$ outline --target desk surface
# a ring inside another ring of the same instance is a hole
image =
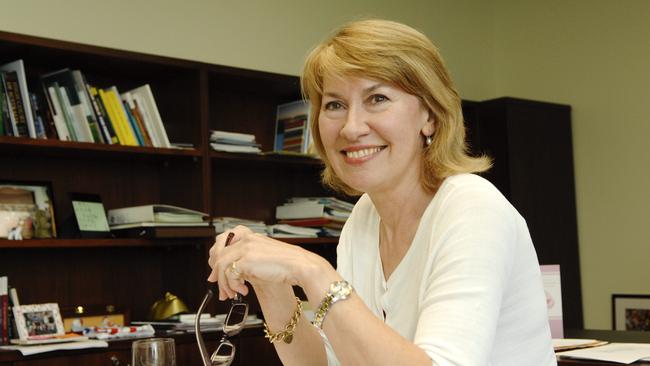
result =
[[[593,330],[580,330],[570,329],[565,331],[565,337],[568,338],[594,339],[603,340],[611,342],[624,343],[650,343],[650,332],[632,331]],[[585,360],[576,360],[562,359],[558,361],[558,366],[593,366],[618,365],[614,363]],[[650,365],[650,362],[638,362],[633,365]]]

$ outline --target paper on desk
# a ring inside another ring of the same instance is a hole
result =
[[[590,339],[585,339],[563,338],[559,339],[556,338],[552,339],[555,352],[566,351],[581,348],[586,348],[590,347],[601,346],[606,344],[609,342],[600,340]]]
[[[97,340],[88,340],[86,341],[79,341],[63,343],[41,345],[19,346],[1,346],[0,349],[7,350],[19,350],[24,356],[60,350],[68,350],[92,348],[108,348],[108,342]]]
[[[561,357],[565,357],[587,359],[614,362],[629,364],[646,358],[650,359],[650,344],[624,343],[611,343],[606,345],[591,348],[587,348],[557,353]]]

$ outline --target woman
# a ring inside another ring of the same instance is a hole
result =
[[[524,220],[492,184],[472,173],[484,171],[491,165],[486,157],[475,158],[467,155],[460,101],[436,48],[424,35],[405,25],[384,20],[367,20],[350,23],[316,48],[307,59],[302,80],[303,91],[312,103],[312,128],[315,145],[325,164],[324,183],[347,194],[362,194],[344,228],[339,243],[337,271],[318,255],[252,232],[244,227],[235,228],[232,244],[226,247],[226,235],[219,235],[210,253],[211,281],[218,281],[220,300],[248,293],[245,281],[253,285],[265,316],[268,333],[284,365],[555,365],[538,261]],[[301,315],[291,285],[301,286],[316,311],[314,326]]]

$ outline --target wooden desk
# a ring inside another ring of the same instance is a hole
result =
[[[109,348],[99,348],[64,351],[57,351],[28,356],[24,356],[18,351],[0,351],[0,366],[74,366],[78,365],[91,366],[112,366],[111,357],[115,356],[120,361],[120,365],[125,366],[131,362],[131,346],[133,339],[109,341]],[[263,336],[261,327],[246,329],[238,336],[231,339],[237,348],[236,357],[232,366],[256,366],[260,365],[281,366],[274,348]],[[194,334],[187,333],[178,335],[165,335],[161,337],[171,337],[175,339],[175,344],[177,360],[177,365],[202,365]],[[217,346],[221,337],[221,332],[203,333],[208,352],[212,352]]]
[[[619,343],[650,343],[650,332],[632,331],[591,330],[569,330],[571,329],[565,331],[565,337],[568,338],[595,339]],[[558,366],[593,366],[616,365],[615,363],[595,361],[585,360],[576,360],[562,359],[558,361]],[[633,365],[650,365],[650,362],[638,362]]]

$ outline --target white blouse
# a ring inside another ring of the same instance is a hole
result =
[[[433,365],[557,365],[551,340],[545,297],[538,261],[525,221],[501,193],[487,180],[473,174],[461,174],[446,179],[424,212],[411,246],[388,280],[384,276],[379,251],[379,216],[369,196],[363,195],[357,203],[343,230],[337,251],[339,274],[353,285],[358,294],[373,313],[401,335],[423,349],[433,361]],[[339,365],[330,345],[326,342],[329,365]]]

